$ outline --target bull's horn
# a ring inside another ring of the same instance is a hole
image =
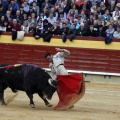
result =
[[[52,87],[57,88],[57,87],[52,84],[53,80],[54,79],[49,79],[48,82]]]

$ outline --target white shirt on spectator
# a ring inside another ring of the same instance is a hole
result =
[[[114,38],[120,38],[120,32],[116,31],[115,31],[113,35]]]

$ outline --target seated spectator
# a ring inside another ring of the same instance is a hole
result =
[[[77,31],[80,27],[80,22],[79,24],[78,19],[74,19],[74,24]]]
[[[13,20],[14,17],[11,13],[11,11],[7,10],[5,16],[6,17],[8,21]]]
[[[25,12],[28,13],[29,11],[29,6],[27,1],[25,0],[23,4],[22,5]]]
[[[33,36],[36,30],[35,24],[32,22],[29,28],[29,31],[28,32],[33,34]]]
[[[34,35],[35,38],[38,39],[42,36],[43,31],[43,27],[42,22],[38,22],[37,27],[36,25],[36,29]]]
[[[105,14],[106,6],[104,2],[101,2],[100,7],[101,11],[101,15]]]
[[[9,23],[6,19],[3,24],[4,27],[6,27],[6,32],[11,32],[11,28],[8,27]]]
[[[26,20],[28,24],[29,28],[32,22],[31,17],[31,16],[28,16],[28,19]]]
[[[94,29],[97,33],[98,30],[99,25],[98,27],[98,21],[96,20],[95,19],[93,23]]]
[[[10,25],[11,30],[14,31],[21,31],[21,27],[18,23],[17,19],[13,19],[11,24]]]
[[[60,28],[58,24],[56,23],[58,22],[54,22],[53,25],[53,29],[52,30],[53,34],[59,35],[60,32]]]
[[[88,20],[87,21],[88,25],[92,25],[94,23],[94,19],[93,14],[90,14],[90,16]]]
[[[105,14],[103,15],[102,16],[102,20],[106,20],[104,21],[108,22],[110,21],[110,17],[111,17],[109,14],[109,10],[107,10],[109,9],[105,10]]]
[[[42,11],[41,11],[39,15],[38,17],[37,15],[37,20],[40,18],[43,20],[47,19],[47,16],[43,14],[45,13]]]
[[[75,17],[75,13],[73,9],[70,9],[67,15],[67,19],[69,19],[72,15],[74,19]]]
[[[111,0],[111,4],[108,8],[109,11],[111,16],[112,16],[112,14],[115,9],[115,1]]]
[[[52,7],[52,4],[48,1],[50,0],[45,0],[44,4],[43,2],[42,5],[41,9],[42,11],[45,7],[47,3],[47,7],[50,8]]]
[[[17,22],[18,20],[21,25],[22,23],[23,17],[21,16],[20,11],[21,10],[17,10],[15,15],[14,18],[15,19],[17,19]]]
[[[83,22],[82,24],[81,22],[80,27],[76,32],[76,35],[79,36],[87,36],[88,34],[88,32],[87,32],[85,27]]]
[[[24,12],[22,18],[21,22],[22,20],[22,25],[24,21],[28,20],[28,17],[26,12]]]
[[[24,12],[25,14],[24,7],[23,6],[20,6],[20,15],[23,16]]]
[[[95,37],[97,37],[97,33],[94,29],[94,25],[90,25],[90,29],[88,33],[88,36]]]
[[[31,15],[31,20],[35,25],[36,27],[37,23],[37,20],[36,15],[37,14],[33,13]]]
[[[76,25],[74,24],[72,24],[72,27],[69,31],[69,38],[72,43],[73,40],[76,36],[77,28],[76,30]]]
[[[97,18],[98,25],[102,25],[102,16],[100,15],[98,15],[98,20]]]
[[[108,29],[104,32],[106,32],[106,36],[109,38],[112,38],[113,36],[114,31],[115,33],[115,28],[114,30],[113,25],[110,24],[108,27]]]
[[[8,0],[1,0],[1,5],[4,9],[2,10],[5,12],[8,10],[9,2]]]
[[[120,26],[120,17],[118,17],[117,26]]]
[[[113,37],[119,39],[120,39],[120,26],[116,28],[118,29],[114,32]]]
[[[120,12],[118,7],[116,5],[115,10],[114,12],[113,10],[112,17],[114,20],[118,20],[119,15],[120,17]]]
[[[18,3],[13,0],[11,0],[9,5],[8,8],[8,10],[11,6],[13,9],[12,9],[15,14],[18,9],[19,11],[19,7]]]
[[[62,35],[62,41],[65,43],[67,39],[67,35],[69,34],[69,29],[66,24],[65,21],[62,25],[62,28],[59,30],[62,32],[60,32]]]
[[[97,37],[105,37],[106,36],[105,31],[105,29],[103,25],[99,25],[97,33]]]
[[[47,17],[48,22],[52,24],[53,26],[54,22],[56,22],[57,18],[53,16],[53,15],[52,11],[49,15],[48,19]]]
[[[37,15],[38,17],[39,15],[39,11],[40,13],[39,6],[37,6],[37,2],[35,1],[33,1],[33,5],[32,6],[34,11]]]
[[[1,17],[0,15],[0,26],[3,26],[5,20],[7,20],[3,14]]]
[[[24,33],[28,33],[29,29],[29,27],[27,21],[24,21],[22,27],[21,25],[21,30],[24,31],[26,32]]]

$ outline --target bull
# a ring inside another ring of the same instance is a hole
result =
[[[44,70],[36,65],[32,64],[23,64],[19,66],[15,67],[9,67],[11,65],[5,64],[1,64],[0,67],[0,100],[2,100],[2,105],[6,105],[4,98],[4,91],[7,87],[11,88],[13,92],[17,92],[15,91],[18,90],[26,92],[26,93],[30,100],[30,105],[33,109],[35,106],[33,99],[33,94],[36,93],[42,98],[46,106],[51,107],[52,105],[47,101],[51,99],[54,93],[57,89],[57,84],[55,80],[52,80],[51,76]],[[7,66],[9,66],[8,67],[4,67]]]

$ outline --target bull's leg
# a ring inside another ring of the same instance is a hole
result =
[[[28,96],[30,100],[30,105],[32,108],[36,108],[35,107],[33,100],[33,96],[32,92],[26,91],[26,93]]]
[[[6,104],[4,98],[4,87],[1,83],[0,86],[0,101],[3,103],[1,104],[5,106]],[[7,87],[6,86],[6,88],[7,88]]]
[[[47,107],[52,107],[53,105],[48,102],[46,98],[42,97],[45,96],[40,92],[37,94],[42,98],[44,102]]]

